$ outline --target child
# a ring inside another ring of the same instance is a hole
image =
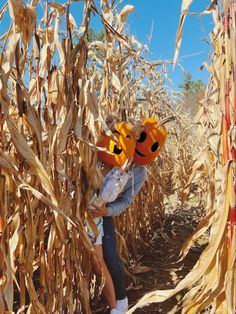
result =
[[[126,162],[125,165],[120,168],[116,169],[115,167],[111,169],[108,173],[104,178],[103,186],[101,188],[98,194],[96,192],[93,196],[90,202],[89,210],[95,210],[94,204],[96,207],[100,207],[104,204],[114,201],[119,195],[123,190],[127,182],[129,177],[129,173],[127,173],[124,169],[128,166],[128,162]],[[102,221],[102,217],[93,219],[97,227],[98,235],[95,240],[95,236],[92,230],[88,226],[88,234],[90,238],[94,245],[101,245],[102,243],[103,230]]]

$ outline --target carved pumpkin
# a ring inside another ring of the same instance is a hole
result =
[[[142,121],[143,130],[140,134],[140,136],[136,143],[136,145],[133,162],[136,164],[143,165],[150,164],[157,156],[160,152],[164,144],[166,139],[167,133],[166,129],[163,127],[159,127],[159,120],[158,120],[154,118],[147,118]]]
[[[120,167],[126,162],[126,160],[133,156],[135,149],[136,142],[131,131],[131,129],[127,123],[121,121],[117,126],[113,133],[117,139],[117,143],[110,137],[106,135],[101,136],[97,143],[97,146],[105,148],[110,152],[115,154],[113,155],[109,154],[105,152],[98,151],[98,159],[113,166]]]

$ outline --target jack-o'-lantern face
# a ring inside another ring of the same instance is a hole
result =
[[[110,137],[106,135],[102,135],[98,141],[97,146],[105,148],[110,152],[114,154],[114,155],[109,154],[105,152],[98,151],[98,159],[113,166],[120,167],[126,162],[126,160],[133,156],[135,149],[136,142],[131,131],[131,129],[127,123],[121,121],[117,126],[113,133],[117,139],[117,143]]]
[[[166,129],[163,127],[158,127],[159,121],[159,120],[152,118],[147,118],[142,121],[143,130],[140,134],[140,136],[136,143],[136,145],[133,162],[136,164],[142,165],[146,165],[151,163],[157,156],[160,152],[164,144],[166,139],[167,133]]]

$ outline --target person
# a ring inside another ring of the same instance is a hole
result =
[[[116,296],[116,309],[123,313],[125,313],[128,309],[128,301],[126,289],[126,283],[124,270],[122,262],[117,249],[115,230],[113,219],[113,217],[118,216],[128,208],[144,184],[147,178],[147,172],[146,165],[150,164],[157,156],[160,152],[165,142],[167,134],[166,130],[158,120],[153,118],[147,118],[142,121],[142,127],[138,129],[138,136],[133,161],[129,168],[132,175],[128,180],[122,192],[115,201],[104,204],[100,207],[95,207],[97,211],[93,211],[93,217],[103,217],[103,228],[104,234],[102,240],[103,254],[105,262],[111,275],[115,290]]]
[[[93,211],[96,207],[100,207],[106,203],[114,201],[122,191],[128,180],[130,174],[126,171],[130,158],[133,156],[135,147],[135,141],[132,135],[132,133],[126,122],[114,123],[114,119],[112,130],[116,137],[117,141],[105,135],[100,138],[97,144],[99,146],[105,148],[115,155],[108,154],[105,150],[98,154],[99,160],[99,165],[104,176],[104,182],[99,192],[94,194],[90,202],[89,212],[91,216]],[[88,235],[93,243],[97,258],[93,258],[92,262],[94,270],[97,275],[102,275],[102,270],[105,278],[105,284],[102,291],[103,294],[108,303],[110,309],[110,313],[113,314],[120,313],[116,308],[116,297],[113,282],[109,271],[103,257],[102,240],[103,232],[102,217],[93,218],[97,228],[97,232],[96,236],[92,229],[88,224],[87,229]]]
[[[129,169],[132,175],[129,179],[123,191],[117,199],[112,202],[104,204],[100,207],[95,206],[96,210],[92,213],[94,218],[99,217],[103,217],[103,234],[102,242],[103,254],[105,262],[111,275],[112,280],[114,285],[116,298],[116,309],[124,313],[128,308],[128,301],[126,289],[126,283],[124,271],[121,259],[117,250],[115,230],[114,223],[112,217],[118,216],[128,208],[136,195],[140,190],[144,183],[147,177],[147,171],[145,166],[141,166],[133,164]]]

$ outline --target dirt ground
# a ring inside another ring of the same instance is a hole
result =
[[[178,283],[193,267],[198,259],[208,240],[203,239],[192,248],[184,260],[178,263],[180,249],[187,238],[193,233],[202,214],[202,211],[194,207],[190,207],[183,210],[178,209],[167,214],[164,222],[163,229],[157,231],[155,236],[144,246],[142,255],[139,260],[139,265],[152,269],[149,271],[136,274],[138,284],[132,285],[128,288],[128,295],[130,306],[134,305],[143,295],[157,289],[161,289],[161,290],[174,288]],[[176,314],[181,313],[181,307],[178,303],[184,293],[177,295],[162,303],[157,304],[152,304],[143,308],[138,309],[133,313],[138,314],[144,313],[148,314],[159,313],[165,314],[169,313]]]
[[[182,246],[185,241],[194,231],[200,218],[203,214],[202,210],[198,207],[190,206],[183,209],[178,208],[169,211],[166,215],[162,228],[159,225],[154,235],[151,235],[148,241],[144,243],[142,250],[142,254],[138,259],[138,261],[134,261],[129,271],[134,274],[136,278],[136,282],[130,281],[128,288],[129,307],[131,307],[144,295],[149,292],[159,289],[170,289],[175,287],[178,283],[193,267],[207,243],[207,238],[201,239],[189,252],[183,261],[179,262],[179,253]],[[184,294],[184,290],[183,293],[177,295],[162,303],[156,303],[136,310],[134,313],[139,314],[143,313],[148,314],[158,313],[167,314],[176,314],[181,313],[181,306],[178,302]],[[105,313],[104,309],[96,312]]]

